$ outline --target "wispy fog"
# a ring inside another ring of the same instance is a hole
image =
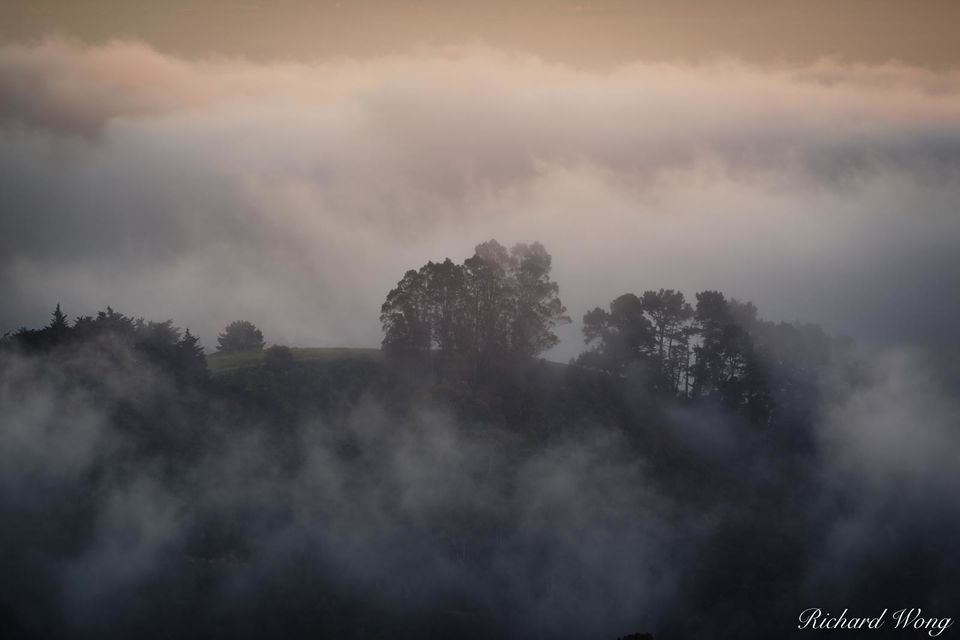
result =
[[[420,637],[470,629],[473,637],[612,638],[639,630],[683,636],[718,630],[749,638],[788,628],[807,605],[877,614],[885,606],[923,606],[948,616],[957,602],[955,537],[960,525],[955,495],[960,480],[955,463],[957,402],[935,384],[921,358],[908,353],[864,354],[835,363],[815,413],[813,450],[785,447],[792,434],[748,428],[731,415],[705,408],[637,409],[624,431],[611,421],[584,422],[572,430],[549,424],[547,440],[531,447],[530,434],[510,425],[455,417],[451,407],[424,399],[403,412],[368,393],[335,412],[309,412],[290,425],[274,412],[259,419],[220,401],[193,397],[115,343],[61,353],[56,360],[8,355],[0,364],[0,516],[0,557],[6,572],[0,596],[24,627],[48,637],[128,637],[144,630],[178,635],[188,629],[198,637],[254,637],[284,625],[326,637]],[[150,442],[163,442],[163,456],[150,454]],[[352,626],[332,629],[330,619]]]
[[[41,323],[57,299],[71,315],[109,306],[147,317],[174,316],[212,345],[217,330],[234,318],[248,318],[262,327],[269,341],[305,345],[377,345],[379,303],[404,270],[445,255],[461,261],[482,240],[542,241],[554,257],[554,273],[574,322],[550,357],[564,359],[580,351],[578,317],[620,293],[666,286],[692,291],[713,287],[756,302],[772,319],[809,320],[880,343],[941,344],[951,335],[958,309],[960,201],[960,75],[895,66],[866,67],[827,62],[804,68],[762,68],[721,61],[695,66],[635,64],[607,72],[576,71],[479,47],[374,59],[256,64],[237,59],[183,60],[130,42],[91,48],[57,40],[0,49],[0,328]]]

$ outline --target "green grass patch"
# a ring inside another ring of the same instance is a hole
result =
[[[379,359],[383,356],[381,350],[376,348],[337,348],[290,348],[294,362],[327,362],[337,360],[364,359]],[[215,375],[251,367],[259,366],[264,363],[265,351],[256,351],[225,353],[217,352],[207,355],[207,362],[209,370]]]

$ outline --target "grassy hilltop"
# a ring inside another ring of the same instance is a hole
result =
[[[375,348],[315,347],[307,348],[289,348],[295,363],[308,362],[327,363],[337,360],[382,360],[382,350]],[[218,375],[246,368],[264,364],[266,351],[256,351],[234,352],[230,353],[218,352],[211,353],[206,356],[208,367],[212,375]]]

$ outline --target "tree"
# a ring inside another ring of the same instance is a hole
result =
[[[429,352],[432,340],[427,301],[427,279],[423,268],[419,271],[408,270],[395,288],[388,293],[386,300],[382,305],[380,318],[385,335],[382,345],[383,350],[392,354],[409,356]]]
[[[108,306],[106,311],[102,311],[98,312],[96,318],[92,320],[92,329],[93,333],[101,335],[106,334],[113,334],[119,336],[132,337],[137,330],[137,323],[132,319]]]
[[[465,276],[465,296],[467,300],[467,329],[470,341],[469,350],[471,356],[502,357],[508,353],[510,342],[510,319],[514,306],[513,299],[514,291],[509,280],[512,259],[506,249],[494,239],[476,246],[474,255],[464,262]]]
[[[728,327],[730,320],[726,299],[720,291],[704,291],[696,294],[697,303],[696,305],[695,320],[699,337],[699,343],[694,349],[696,358],[693,369],[693,392],[695,396],[708,397],[718,392],[725,378],[725,344],[730,338]]]
[[[58,302],[52,314],[51,322],[48,326],[49,329],[55,332],[65,332],[69,327],[65,314],[62,313],[60,304]]]
[[[426,291],[427,321],[430,326],[432,344],[443,353],[461,352],[467,349],[470,341],[466,326],[465,313],[467,303],[465,295],[465,279],[464,266],[455,264],[448,258],[441,263],[428,262],[421,270]]]
[[[219,334],[217,351],[223,352],[261,351],[264,346],[263,334],[255,325],[248,321],[238,320],[227,325],[223,333]]]
[[[672,289],[662,289],[658,291],[645,291],[642,297],[642,305],[647,317],[651,320],[657,348],[657,368],[661,385],[674,391],[678,390],[680,374],[678,367],[685,365],[689,358],[687,346],[691,332],[687,328],[694,315],[692,307],[685,301],[683,293]]]
[[[148,361],[155,363],[164,368],[172,371],[176,370],[180,359],[180,354],[177,347],[181,338],[179,329],[173,325],[172,320],[161,322],[144,322],[142,320],[137,322],[135,344],[137,351],[145,355]]]
[[[642,302],[635,294],[629,293],[620,296],[610,303],[608,312],[598,307],[585,314],[583,321],[583,332],[587,343],[596,343],[592,351],[587,353],[580,363],[613,373],[622,374],[630,364],[649,358],[654,344],[653,326],[645,316]]]
[[[199,339],[187,328],[182,337],[176,344],[177,361],[175,371],[182,380],[193,381],[205,379],[208,374],[207,363],[203,347],[199,344]]]
[[[632,364],[644,363],[651,374],[648,384],[659,391],[683,397],[716,398],[726,406],[749,409],[751,415],[762,416],[768,403],[763,374],[753,346],[754,335],[763,324],[758,318],[755,305],[726,299],[719,291],[705,291],[697,294],[696,311],[686,302],[682,293],[671,289],[645,291],[641,299],[630,293],[619,296],[611,303],[609,312],[597,307],[585,314],[583,330],[586,343],[595,345],[577,359],[581,365],[623,375]]]
[[[39,333],[38,337],[41,344],[46,347],[50,347],[62,344],[69,339],[71,330],[66,315],[61,311],[61,307],[58,302],[55,309],[52,313],[51,322],[44,328]]]
[[[705,291],[697,294],[695,321],[700,343],[694,348],[696,357],[692,372],[693,382],[692,394],[698,397],[715,398],[728,407],[748,410],[752,414],[759,414],[765,411],[766,395],[763,377],[754,347],[754,335],[759,324],[756,307],[751,303],[742,303],[734,299],[727,301],[721,292],[715,291]]]
[[[444,356],[458,355],[473,360],[500,360],[513,357],[532,357],[559,343],[553,328],[570,321],[560,300],[558,284],[550,279],[551,257],[540,243],[518,244],[509,251],[494,239],[476,246],[474,254],[460,266],[447,258],[442,263],[429,262],[418,270],[410,270],[388,294],[381,308],[380,318],[384,332],[383,349],[394,354],[424,354],[435,348]]]
[[[518,244],[511,249],[513,279],[515,283],[515,307],[512,325],[512,348],[516,354],[527,357],[536,355],[557,345],[560,341],[552,330],[559,325],[569,323],[570,319],[566,314],[566,309],[559,298],[559,285],[550,279],[551,257],[539,242],[530,245]]]

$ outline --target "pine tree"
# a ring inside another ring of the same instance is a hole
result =
[[[206,359],[203,347],[199,344],[199,339],[191,333],[188,327],[176,346],[178,357],[177,372],[182,380],[196,381],[207,377],[208,372]]]
[[[69,327],[66,316],[61,310],[60,302],[58,302],[55,309],[52,314],[52,318],[51,322],[48,326],[48,328],[56,332],[63,332],[70,328]]]

